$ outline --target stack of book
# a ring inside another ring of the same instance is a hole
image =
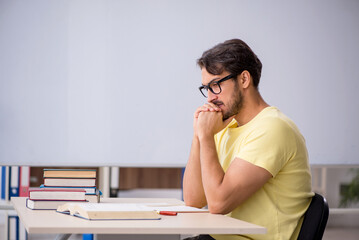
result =
[[[44,169],[43,175],[44,179],[44,183],[38,188],[33,188],[29,190],[29,198],[27,199],[26,206],[31,209],[57,209],[58,206],[68,202],[87,202],[98,203],[100,200],[100,192],[96,187],[96,170],[82,169]]]
[[[82,189],[65,189],[61,188],[55,189],[35,188],[29,189],[29,196],[26,201],[26,206],[31,209],[42,209],[44,210],[57,209],[58,206],[70,202],[86,202],[85,195],[86,191]]]

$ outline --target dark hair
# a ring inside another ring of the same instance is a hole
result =
[[[201,58],[197,59],[197,63],[202,69],[203,67],[211,74],[216,75],[220,75],[223,71],[227,70],[230,74],[239,75],[242,71],[247,70],[251,74],[253,81],[254,86],[257,88],[261,77],[262,64],[256,55],[247,44],[243,41],[239,39],[232,39],[219,44],[208,50],[203,53]]]

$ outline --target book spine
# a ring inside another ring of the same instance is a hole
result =
[[[1,198],[2,200],[6,200],[7,183],[7,179],[6,181],[7,175],[6,170],[6,166],[2,166],[1,169]]]
[[[11,166],[10,169],[10,177],[9,175],[10,180],[10,184],[9,201],[11,197],[18,197],[19,195],[19,176],[20,168],[17,166]]]
[[[7,223],[8,229],[8,239],[14,239],[19,240],[19,220],[18,216],[13,215],[9,215],[8,218],[8,225]]]
[[[20,179],[19,196],[22,197],[26,197],[29,195],[30,177],[30,167],[26,166],[22,166],[21,168],[20,166]]]
[[[9,201],[10,197],[10,167],[8,167],[10,166],[6,167],[5,172],[5,200],[8,201]]]

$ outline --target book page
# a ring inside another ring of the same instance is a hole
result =
[[[188,206],[184,205],[173,205],[166,203],[142,203],[147,207],[154,209],[152,210],[161,211],[169,211],[181,213],[190,212],[209,212],[208,209],[202,209]]]
[[[73,204],[78,206],[84,210],[89,212],[92,211],[100,212],[109,211],[114,212],[118,211],[122,212],[139,211],[153,211],[155,210],[151,208],[141,204],[119,203],[82,203],[80,204]]]
[[[107,211],[116,212],[126,212],[147,211],[172,211],[180,213],[191,212],[208,212],[208,209],[201,209],[193,207],[182,205],[174,205],[163,203],[138,203],[134,204],[130,203],[73,203],[75,204],[69,203],[71,204],[67,204],[68,208],[71,209],[71,205],[80,207],[82,209],[88,212],[96,211],[97,212],[103,212]]]

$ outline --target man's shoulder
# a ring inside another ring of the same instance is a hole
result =
[[[294,122],[281,112],[277,109],[274,109],[264,114],[259,118],[255,122],[250,128],[247,132],[248,136],[256,138],[260,137],[269,140],[274,139],[278,142],[282,142],[283,144],[299,138],[302,138],[301,134]]]
[[[261,115],[256,122],[256,127],[260,127],[267,128],[274,130],[286,130],[296,128],[295,124],[291,119],[281,112],[278,108],[274,107],[269,107],[262,111]]]

